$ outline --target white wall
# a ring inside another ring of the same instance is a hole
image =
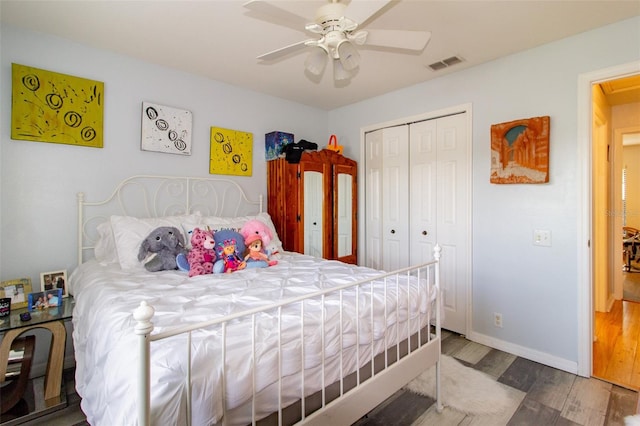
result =
[[[567,369],[573,369],[578,359],[578,338],[577,225],[578,211],[577,190],[577,83],[580,74],[640,59],[640,18],[634,18],[521,53],[333,111],[329,112],[329,131],[337,135],[346,152],[360,161],[360,131],[363,127],[455,106],[470,102],[473,110],[473,213],[472,330],[469,337]],[[550,183],[538,185],[493,185],[489,183],[490,163],[490,125],[517,119],[550,115]],[[533,229],[551,230],[552,247],[540,247],[532,245]],[[493,312],[503,313],[503,328],[493,327]]]
[[[579,74],[640,59],[640,18],[635,18],[327,113],[274,98],[46,36],[7,27],[1,28],[0,109],[0,279],[29,276],[38,281],[40,271],[75,268],[75,193],[83,190],[93,199],[105,197],[116,181],[136,173],[164,173],[180,175],[208,175],[208,128],[213,125],[254,132],[254,177],[238,179],[253,184],[256,193],[266,193],[263,133],[280,129],[323,145],[329,133],[336,133],[348,156],[359,160],[361,127],[472,102],[473,109],[473,329],[469,337],[538,356],[560,366],[577,362],[578,343],[577,225],[577,83]],[[105,82],[105,149],[100,149],[10,140],[10,64],[14,62]],[[490,185],[490,124],[543,115],[551,116],[550,183],[541,185]],[[194,148],[190,158],[139,150],[141,101],[148,101],[191,110],[194,114]],[[552,248],[532,246],[533,229],[549,229],[552,234]],[[504,327],[498,330],[492,326],[493,311],[503,313]]]
[[[264,134],[276,130],[294,133],[296,141],[302,138],[323,143],[327,137],[327,112],[188,74],[87,47],[61,39],[4,26],[1,30],[0,107],[0,204],[1,237],[0,242],[0,280],[30,276],[39,287],[39,272],[67,269],[69,274],[76,265],[75,248],[76,192],[84,191],[88,200],[104,199],[121,179],[134,174],[158,174],[208,176],[209,128],[214,126],[250,132],[254,135],[253,177],[235,177],[257,197],[260,192],[266,196],[266,164],[264,158]],[[105,82],[104,149],[15,140],[10,139],[11,87],[11,62]],[[142,101],[147,101],[189,110],[193,112],[193,139],[192,156],[186,156],[140,151]]]

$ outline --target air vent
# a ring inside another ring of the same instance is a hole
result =
[[[429,65],[429,66],[432,70],[437,71],[457,64],[462,62],[464,60],[458,56],[454,56],[435,62]]]

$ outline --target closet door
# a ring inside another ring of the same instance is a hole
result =
[[[437,159],[437,120],[430,120],[410,124],[410,143],[409,156],[410,184],[409,223],[410,227],[409,236],[410,265],[425,263],[433,258],[433,249],[438,240],[436,215],[437,203],[436,181]]]
[[[377,130],[366,135],[367,146],[366,171],[366,193],[367,265],[379,269],[390,271],[408,266],[410,257],[408,240],[409,226],[409,214],[408,210],[409,194],[408,147],[409,134],[407,125]]]
[[[443,305],[445,309],[443,327],[466,335],[467,309],[469,303],[467,291],[469,287],[470,273],[470,218],[470,159],[466,126],[466,114],[459,114],[437,119],[437,214],[437,240],[442,249],[441,284],[443,291]]]
[[[365,138],[366,255],[365,264],[378,269],[391,270],[426,262],[433,258],[433,248],[437,244],[442,248],[441,283],[444,310],[444,328],[466,334],[468,295],[470,275],[470,151],[468,143],[466,113],[381,129],[368,133]]]
[[[383,270],[390,271],[405,267],[410,266],[409,239],[409,214],[408,210],[409,200],[409,172],[408,168],[409,154],[409,133],[406,125],[384,129],[382,145],[383,163],[383,180],[382,184],[383,192],[382,214],[383,250],[384,254],[383,265]]]
[[[383,269],[383,263],[382,214],[382,170],[383,166],[382,143],[383,128],[366,134],[365,139],[365,241],[365,265],[377,269]]]

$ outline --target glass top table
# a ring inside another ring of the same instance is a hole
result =
[[[28,308],[12,309],[9,316],[0,318],[0,333],[2,337],[0,341],[0,378],[5,378],[12,345],[23,333],[36,329],[47,329],[51,335],[51,342],[45,375],[43,379],[43,391],[32,404],[28,404],[28,412],[14,418],[1,415],[0,422],[1,426],[12,426],[66,407],[66,394],[64,390],[63,375],[65,348],[67,334],[64,321],[72,318],[75,302],[72,297],[62,298],[62,304],[57,307],[50,307],[46,309],[28,311]],[[31,317],[29,320],[22,320],[21,314],[29,313]],[[42,378],[34,378],[33,381],[42,380]],[[36,398],[34,389],[34,398]]]
[[[75,303],[74,298],[70,296],[64,299],[63,297],[61,306],[38,310],[28,311],[28,308],[12,309],[9,317],[0,318],[0,333],[10,330],[37,325],[44,324],[49,322],[70,319],[72,316]],[[32,319],[25,321],[21,320],[20,315],[28,312]]]

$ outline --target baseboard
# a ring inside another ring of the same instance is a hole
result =
[[[578,375],[578,367],[576,361],[572,361],[542,352],[538,351],[498,339],[480,333],[472,332],[465,337],[472,341],[478,343],[536,362],[555,368],[574,374]]]

